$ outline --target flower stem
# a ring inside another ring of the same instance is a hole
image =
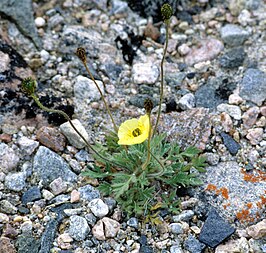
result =
[[[169,33],[168,34],[169,26],[169,20],[167,20],[166,25],[166,38],[165,45],[163,53],[163,55],[160,66],[161,72],[161,79],[160,92],[160,96],[158,112],[156,121],[153,132],[153,136],[155,134],[157,129],[160,118],[161,112],[162,103],[163,97],[164,79],[164,68],[163,66],[167,50],[168,45],[168,41]]]
[[[147,151],[148,151],[147,154],[147,158],[145,162],[142,166],[142,168],[144,171],[147,167],[150,161],[151,156],[151,152],[150,148],[152,132],[151,121],[151,117],[150,113],[151,112],[147,113],[149,120],[149,131],[148,136]]]
[[[113,161],[111,161],[103,156],[97,151],[93,148],[93,147],[78,130],[72,122],[69,116],[63,111],[55,109],[51,109],[43,105],[35,94],[33,93],[34,94],[30,94],[30,95],[39,107],[43,110],[47,112],[53,113],[57,113],[61,115],[69,122],[71,126],[74,130],[81,138],[85,143],[88,148],[92,150],[95,154],[105,161],[108,162],[109,162],[119,167],[121,167],[125,168],[125,165],[123,165]]]

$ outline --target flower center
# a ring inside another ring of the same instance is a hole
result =
[[[142,134],[140,129],[138,128],[137,128],[133,130],[132,133],[133,136],[136,137]]]

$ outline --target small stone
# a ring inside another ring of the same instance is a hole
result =
[[[71,203],[75,203],[80,201],[80,192],[74,189],[71,193],[70,197],[70,201]]]
[[[35,20],[35,24],[37,28],[41,28],[41,27],[45,26],[46,21],[45,20],[45,19],[41,17],[37,17]]]
[[[157,41],[157,40],[160,36],[160,32],[158,28],[153,25],[152,23],[148,23],[144,31],[144,35],[147,37],[151,38],[152,40]]]
[[[134,83],[137,84],[154,84],[157,80],[159,76],[159,70],[157,66],[153,63],[137,63],[133,65],[132,70],[132,78]]]
[[[30,202],[34,202],[33,201],[41,199],[42,195],[41,197],[41,192],[39,187],[35,186],[32,187],[25,192],[23,193],[22,198],[22,203],[25,205]]]
[[[199,227],[195,226],[191,226],[190,229],[196,234],[200,234],[201,230]]]
[[[30,139],[24,136],[22,136],[18,141],[18,146],[19,144],[21,151],[22,149],[22,152],[28,155],[31,155],[39,145],[40,144],[36,141]]]
[[[10,58],[8,54],[4,53],[1,50],[0,52],[0,60],[1,58],[0,65],[0,73],[2,73],[8,70],[10,66],[9,67],[10,62]]]
[[[263,219],[263,220],[254,225],[248,227],[246,230],[249,236],[250,236],[254,239],[258,239],[263,238],[266,236],[266,219]]]
[[[189,53],[186,55],[185,59],[185,63],[192,66],[193,65],[200,62],[204,62],[216,58],[223,49],[224,47],[222,42],[218,40],[211,38],[209,38],[209,39],[201,41],[201,45],[198,47],[191,49]]]
[[[193,218],[194,214],[195,213],[191,210],[186,210],[182,211],[179,215],[173,216],[173,221],[175,222],[184,221],[188,221]]]
[[[0,141],[7,143],[11,142],[12,140],[12,136],[11,135],[6,133],[2,133],[1,135],[0,133]]]
[[[183,56],[187,55],[190,51],[191,50],[189,46],[188,45],[184,43],[185,44],[180,45],[178,48],[178,52]]]
[[[181,247],[182,246],[176,245],[174,245],[170,247],[170,253],[183,253],[183,251]]]
[[[256,145],[260,143],[261,140],[262,142],[263,136],[263,128],[253,128],[255,129],[250,129],[249,128],[248,133],[246,137],[250,142],[252,145]]]
[[[254,125],[255,125],[257,118],[260,112],[260,111],[259,107],[253,107],[249,109],[242,115],[243,124],[245,128],[250,128]]]
[[[134,217],[130,218],[127,222],[127,225],[134,228],[138,229],[138,219]]]
[[[100,240],[105,240],[106,238],[104,233],[104,229],[103,222],[104,221],[100,220],[93,226],[92,231],[93,236],[96,238],[96,239],[102,241]]]
[[[67,190],[67,186],[66,182],[63,181],[61,177],[60,177],[56,179],[51,182],[49,186],[51,190],[54,195],[58,195],[65,192]]]
[[[0,213],[0,223],[8,223],[9,222],[9,218],[8,215],[4,214],[5,213]]]
[[[187,199],[189,200],[182,201],[180,205],[182,209],[186,209],[194,207],[199,201],[199,199],[193,197],[191,198]]]
[[[101,218],[107,215],[109,211],[109,208],[108,207],[102,200],[98,198],[99,199],[94,199],[89,202],[88,206],[92,212],[95,216]]]
[[[195,96],[191,93],[189,93],[185,95],[177,102],[179,103],[177,103],[179,107],[183,110],[188,110],[193,108],[194,106],[195,108]]]
[[[12,190],[18,192],[22,191],[23,189],[26,185],[26,177],[24,173],[25,172],[18,172],[16,173],[9,173],[5,178],[5,187],[10,190]]]
[[[60,177],[65,181],[70,182],[74,182],[78,179],[77,178],[76,174],[71,171],[68,164],[66,162],[63,158],[49,149],[43,146],[40,146],[37,152],[34,157],[33,166],[33,171],[36,175],[37,180],[42,180],[42,181],[44,185],[48,185],[54,180],[59,177]]]
[[[184,248],[189,251],[195,253],[200,253],[205,249],[206,245],[203,243],[202,243],[193,236],[190,234],[189,233],[188,239],[185,240],[184,244]]]
[[[239,48],[234,48],[230,50],[220,57],[219,60],[221,67],[226,68],[233,69],[231,68],[236,68],[242,65],[245,59],[246,55],[246,54],[243,48],[241,47],[237,47]]]
[[[244,41],[248,39],[249,35],[249,34],[247,31],[236,25],[230,24],[228,24],[221,28],[221,36],[224,42],[228,45],[234,47],[232,46],[237,46],[242,45]]]
[[[181,224],[177,223],[172,223],[168,226],[170,227],[170,231],[175,234],[182,234],[184,232]]]
[[[266,116],[266,106],[262,106],[261,108],[260,106],[260,111],[263,116]]]
[[[6,224],[5,228],[3,232],[3,235],[9,238],[15,239],[18,235],[18,233],[17,229],[16,229],[12,226],[10,224]]]
[[[223,112],[220,116],[221,116],[221,120],[222,126],[225,132],[230,132],[233,128],[233,122],[231,118],[227,113]]]
[[[240,148],[241,150],[241,147],[239,143],[234,140],[231,136],[227,134],[222,132],[221,135],[221,136],[223,140],[224,144],[230,153],[232,155],[236,155],[239,150]]]
[[[231,94],[228,99],[229,104],[234,105],[238,105],[242,103],[243,101],[243,99],[237,94]]]
[[[71,123],[67,122],[60,125],[60,129],[62,132],[67,138],[70,144],[77,148],[81,149],[85,147],[86,145],[86,144],[83,139],[79,136],[70,124]],[[85,140],[89,141],[89,137],[87,132],[78,119],[75,119],[71,121],[76,128],[81,134],[85,139]]]
[[[44,199],[49,201],[50,200],[54,198],[54,194],[53,194],[49,191],[45,189],[42,191],[42,195]]]
[[[44,126],[38,130],[36,136],[37,140],[43,145],[57,152],[62,152],[64,149],[66,145],[66,139],[64,136],[58,129]]]
[[[120,229],[120,223],[114,220],[107,217],[104,217],[102,220],[104,224],[105,234],[106,237],[109,238],[114,238],[117,234]]]
[[[83,199],[89,201],[93,200],[94,199],[99,199],[100,197],[100,193],[97,189],[90,185],[86,185],[86,186],[81,187],[77,190],[80,192],[81,199]]]
[[[70,249],[71,247],[71,242],[73,242],[73,238],[67,233],[66,233],[59,235],[58,239],[57,237],[58,246],[62,249]]]
[[[16,249],[13,244],[12,244],[10,239],[6,237],[2,236],[1,238],[0,236],[0,253],[17,253]]]
[[[89,225],[88,224],[85,218],[84,218],[80,216],[75,215],[70,217],[69,235],[74,239],[77,241],[80,241],[85,240],[85,239],[90,231]]]
[[[233,118],[237,120],[240,120],[241,118],[241,110],[238,106],[225,104],[221,104],[217,106],[217,110],[220,112],[225,112]]]
[[[247,239],[242,237],[241,239],[235,240],[230,240],[228,241],[224,244],[218,245],[216,249],[215,248],[215,253],[222,253],[227,252],[225,253],[243,252],[250,252],[250,250]]]
[[[0,212],[2,212],[8,214],[13,214],[17,213],[17,208],[13,205],[7,200],[1,200],[0,203]]]
[[[22,232],[22,233],[26,234],[30,234],[32,232],[33,226],[32,222],[29,220],[24,222],[23,222],[20,227]]]
[[[199,236],[199,240],[209,246],[213,248],[220,244],[223,241],[234,233],[235,229],[228,223],[220,217],[216,210],[212,209],[211,210],[208,214],[208,216],[202,228],[201,232]]]
[[[89,225],[94,226],[97,220],[97,218],[91,213],[87,214],[86,213],[85,217],[88,222]]]
[[[241,83],[240,84],[240,91],[239,95],[244,99],[252,102],[259,106],[262,105],[263,102],[266,98],[266,84],[265,86],[266,80],[266,73],[258,69],[249,68],[245,73]]]
[[[4,143],[0,143],[0,172],[4,172],[5,173],[12,170],[13,169],[17,167],[19,160],[19,159],[18,155],[14,152],[12,148],[8,148],[10,147],[8,145]]]

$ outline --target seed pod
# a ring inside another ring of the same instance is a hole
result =
[[[152,109],[153,109],[153,103],[151,99],[147,98],[148,99],[145,99],[144,103],[144,107],[146,111],[147,114],[150,114]]]
[[[169,20],[173,14],[173,10],[171,6],[170,5],[166,3],[167,4],[163,4],[161,8],[161,12],[162,16],[164,22]]]
[[[82,62],[86,62],[86,50],[82,47],[78,47],[76,51],[76,54]]]
[[[22,82],[21,87],[22,91],[28,94],[29,95],[35,94],[34,93],[37,86],[37,84],[36,79],[35,81],[32,77],[29,77],[25,78]]]

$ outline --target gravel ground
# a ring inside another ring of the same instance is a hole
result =
[[[159,128],[159,132],[167,132],[169,142],[176,142],[183,148],[193,144],[201,149],[207,158],[208,165],[206,173],[200,175],[204,183],[199,187],[191,189],[177,189],[177,196],[181,202],[181,212],[176,215],[162,209],[159,216],[161,225],[144,224],[136,217],[126,218],[112,197],[103,198],[97,188],[98,180],[88,180],[80,174],[93,159],[89,151],[84,148],[84,143],[78,139],[63,118],[43,112],[20,91],[21,79],[33,75],[38,81],[38,96],[46,106],[62,109],[72,117],[76,126],[84,132],[89,141],[103,141],[105,128],[111,128],[112,124],[105,112],[103,102],[85,69],[75,54],[76,48],[81,46],[86,49],[89,67],[108,100],[117,125],[126,119],[144,114],[143,102],[148,96],[158,105],[160,80],[160,66],[165,38],[165,27],[158,11],[162,1],[79,0],[25,1],[0,1],[0,253],[56,253],[109,253],[132,252],[195,253],[266,252],[266,36],[266,6],[264,0],[246,0],[222,1],[216,0],[168,1],[175,9],[175,15],[171,18],[169,46],[165,64],[165,83],[163,113]]]

